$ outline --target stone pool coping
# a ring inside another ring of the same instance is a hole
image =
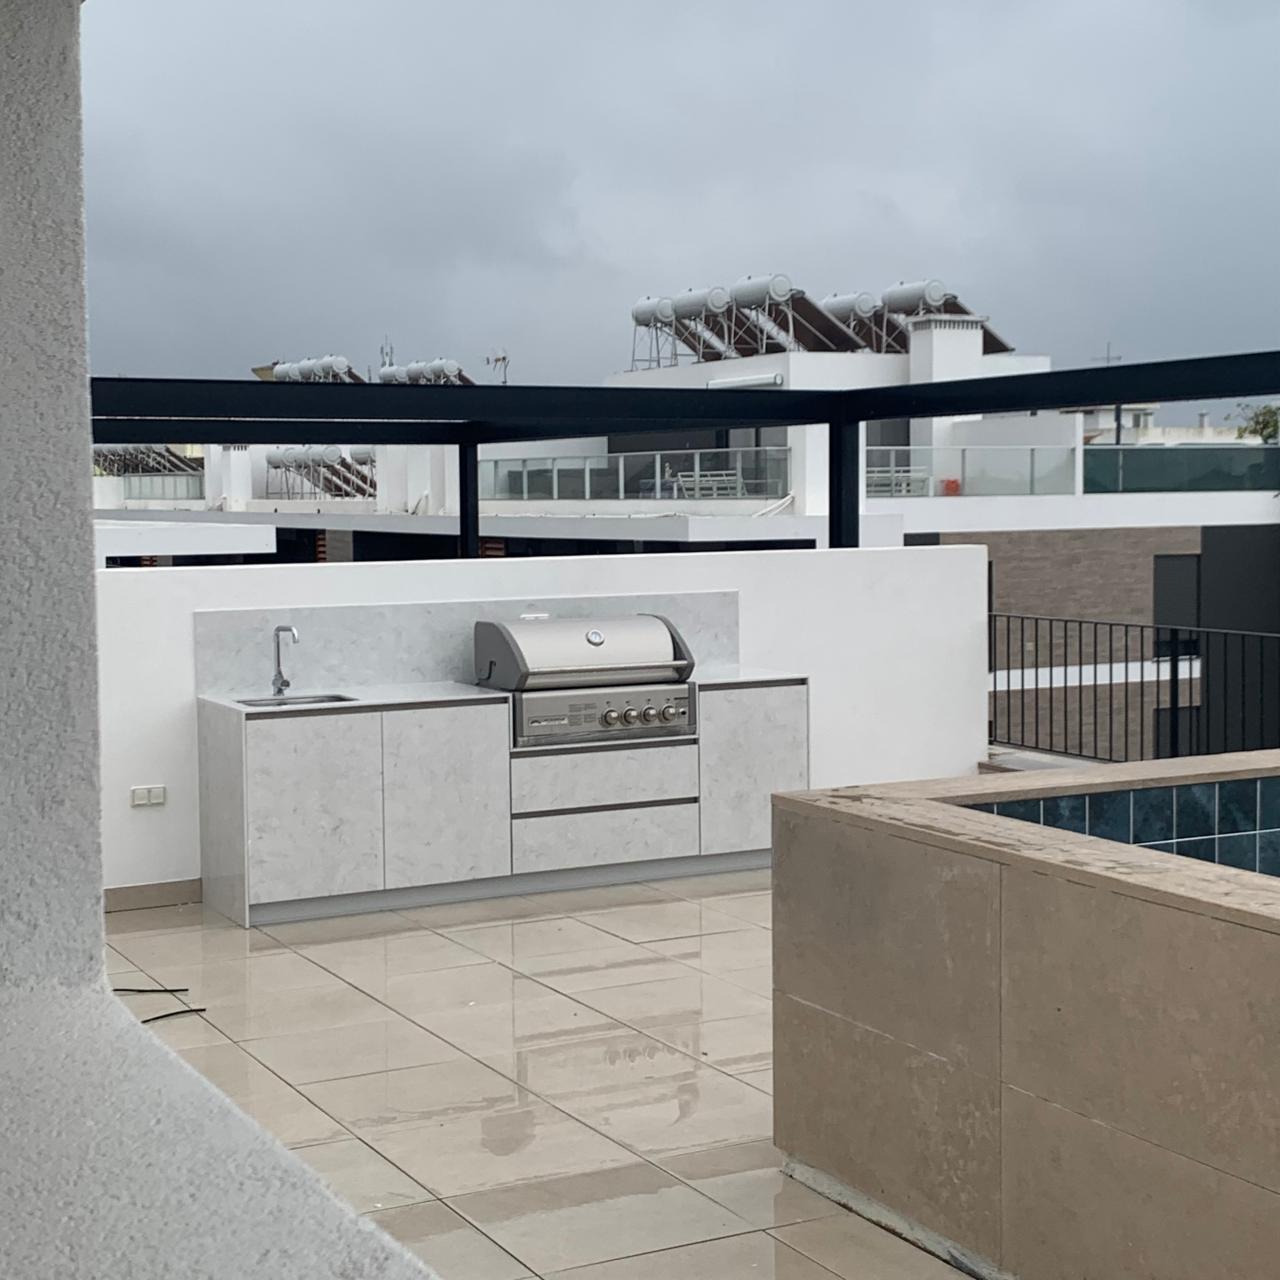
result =
[[[1020,866],[1163,905],[1179,908],[1280,935],[1280,879],[1248,871],[984,812],[963,806],[1073,794],[1280,776],[1280,749],[1118,764],[1097,763],[1076,767],[1015,774],[1004,773],[779,794],[774,797],[775,808],[803,813],[819,809],[836,820],[889,835],[900,834],[905,826],[922,843],[1011,866]]]

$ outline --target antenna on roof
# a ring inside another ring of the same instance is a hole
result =
[[[494,367],[495,373],[501,370],[501,385],[507,386],[509,358],[504,348],[498,350],[485,357],[485,365]]]

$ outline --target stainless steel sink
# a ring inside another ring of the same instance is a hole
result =
[[[320,705],[352,702],[358,699],[347,695],[328,694],[324,695],[286,695],[240,700],[239,705],[250,707],[274,707]]]

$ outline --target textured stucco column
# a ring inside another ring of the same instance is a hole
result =
[[[91,478],[85,339],[77,6],[72,0],[0,0],[0,530],[0,724],[4,725],[0,783],[0,982],[86,983],[101,970],[96,704]]]
[[[4,1280],[358,1280],[404,1280],[429,1274],[412,1257],[330,1195],[318,1179],[136,1022],[110,991],[103,976],[95,674],[94,561],[85,342],[78,46],[79,0],[0,0],[0,727],[0,1273]]]

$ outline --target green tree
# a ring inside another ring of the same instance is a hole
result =
[[[1280,436],[1280,405],[1273,404],[1253,405],[1240,404],[1239,409],[1242,422],[1237,431],[1238,438],[1257,437],[1265,444],[1275,444]]]

